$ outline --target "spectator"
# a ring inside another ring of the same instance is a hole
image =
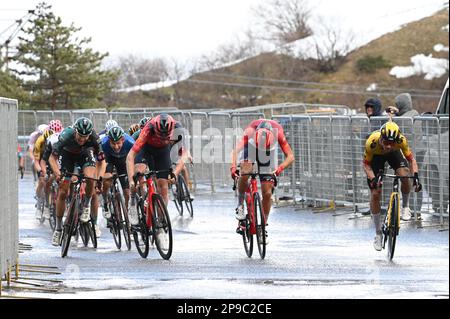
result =
[[[394,115],[401,117],[408,117],[412,118],[416,116],[419,116],[419,112],[413,108],[411,95],[408,93],[402,93],[395,97],[395,106],[398,111]],[[420,121],[413,123],[413,139],[411,139],[412,147],[416,152],[415,156],[420,169],[423,163],[424,159],[425,152],[425,148],[422,141],[422,126]],[[410,207],[415,211],[421,212],[420,211],[422,204],[422,192],[417,193],[417,205],[415,205],[413,196],[411,196],[410,201]],[[420,219],[420,215],[418,213],[418,219]]]
[[[382,114],[382,105],[381,101],[377,98],[370,98],[365,102],[364,106],[365,106],[366,113],[369,118],[373,116],[381,116]]]

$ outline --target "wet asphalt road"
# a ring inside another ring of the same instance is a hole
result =
[[[44,293],[32,291],[12,291],[13,294],[33,297],[67,298],[262,298],[276,299],[297,298],[449,298],[449,244],[448,231],[441,232],[435,227],[417,228],[415,222],[403,223],[398,241],[394,261],[387,261],[387,251],[376,252],[372,245],[374,234],[372,222],[368,217],[349,219],[354,214],[335,216],[330,212],[315,213],[306,209],[297,210],[292,207],[272,208],[268,229],[270,240],[265,261],[260,259],[256,247],[253,258],[248,258],[245,254],[240,235],[234,233],[237,223],[234,216],[235,199],[231,191],[227,193],[197,195],[194,202],[194,218],[179,217],[172,202],[169,207],[174,233],[174,249],[170,261],[162,260],[155,248],[151,248],[148,258],[144,259],[139,256],[133,243],[131,251],[117,250],[112,238],[101,217],[102,232],[97,249],[72,245],[66,258],[60,258],[60,248],[51,246],[51,231],[48,224],[40,225],[34,218],[33,184],[31,176],[25,176],[19,187],[19,208],[20,242],[31,245],[33,249],[20,255],[20,264],[28,264],[57,266],[61,275],[32,274],[34,277],[63,280],[62,284],[49,284],[48,287],[58,288],[58,293]]]

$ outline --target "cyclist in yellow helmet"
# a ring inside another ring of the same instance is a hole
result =
[[[416,192],[420,191],[422,187],[419,181],[418,172],[418,166],[414,155],[410,149],[406,138],[401,132],[397,124],[391,121],[389,121],[382,126],[379,131],[374,131],[366,141],[363,163],[363,167],[366,174],[371,195],[370,202],[370,207],[376,230],[376,234],[374,242],[374,248],[379,251],[382,249],[381,222],[380,214],[381,210],[380,202],[381,196],[381,183],[378,182],[378,176],[379,171],[384,169],[386,160],[398,176],[409,176],[411,172],[414,176],[413,183]],[[401,179],[402,207],[402,219],[407,220],[411,219],[411,213],[409,207],[409,195],[411,187],[408,179]]]

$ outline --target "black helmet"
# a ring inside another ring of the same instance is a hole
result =
[[[82,118],[77,119],[75,123],[74,124],[74,128],[78,133],[79,134],[83,136],[88,136],[92,133],[93,129],[93,124],[91,120],[85,117],[80,117]]]
[[[143,117],[139,122],[140,129],[143,129],[146,124],[151,118],[149,117]]]
[[[124,135],[125,133],[123,129],[121,127],[117,126],[114,126],[110,128],[107,135],[108,135],[109,138],[115,142],[119,141]]]

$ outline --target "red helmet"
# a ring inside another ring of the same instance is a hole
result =
[[[156,135],[161,138],[167,138],[171,136],[174,130],[176,122],[173,117],[165,113],[164,113],[157,116],[154,121]]]
[[[49,129],[56,133],[58,133],[62,131],[63,130],[63,126],[60,120],[51,120],[49,123]]]
[[[261,128],[255,131],[255,139],[256,146],[258,149],[269,150],[273,148],[275,139],[274,140],[274,135],[272,131],[266,128]]]

